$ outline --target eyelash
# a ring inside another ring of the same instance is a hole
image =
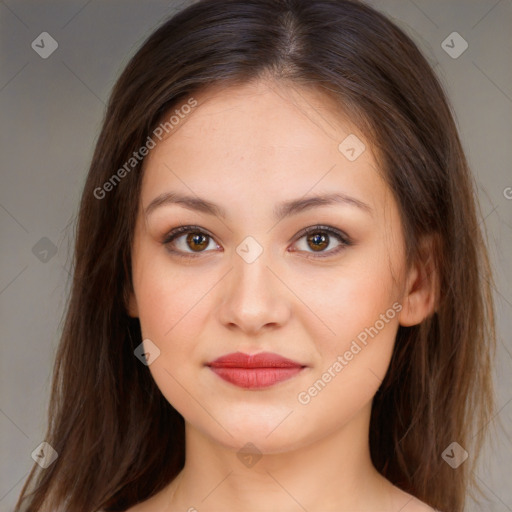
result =
[[[326,258],[337,254],[349,246],[353,245],[351,239],[343,232],[333,227],[322,225],[315,225],[301,230],[297,235],[297,241],[306,236],[312,233],[326,233],[340,242],[340,244],[337,248],[327,251],[323,251],[314,256],[305,256],[306,258],[311,259]],[[164,245],[169,252],[179,257],[187,259],[193,259],[200,256],[202,252],[192,253],[186,253],[170,248],[170,244],[181,235],[190,233],[201,234],[205,235],[214,241],[214,238],[198,226],[188,225],[178,227],[167,233],[161,243]]]

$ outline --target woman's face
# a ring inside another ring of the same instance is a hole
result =
[[[192,428],[223,445],[237,449],[251,442],[262,452],[277,453],[304,446],[337,431],[370,410],[371,401],[387,370],[399,324],[405,268],[403,236],[396,203],[380,174],[369,144],[348,119],[337,113],[333,104],[318,92],[262,82],[224,89],[211,89],[195,96],[194,108],[177,108],[171,135],[157,143],[146,158],[133,252],[133,290],[129,313],[140,318],[145,351],[158,355],[148,367],[161,392]],[[268,358],[229,358],[211,363],[232,353],[253,354],[272,353]],[[194,226],[170,240],[171,231],[181,226]],[[337,195],[335,200],[313,202],[309,198]],[[190,200],[173,203],[171,194]],[[293,361],[283,363],[277,356]]]

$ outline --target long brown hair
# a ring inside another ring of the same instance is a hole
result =
[[[407,35],[381,13],[355,0],[202,0],[187,7],[157,29],[129,62],[113,89],[82,196],[77,228],[72,289],[55,365],[46,441],[59,453],[57,460],[43,471],[35,464],[21,494],[15,511],[67,510],[71,511],[124,510],[158,492],[176,476],[184,465],[184,419],[164,398],[144,365],[134,355],[134,349],[142,342],[139,321],[128,316],[125,299],[131,286],[131,249],[142,174],[140,162],[101,198],[97,192],[146,141],[165,112],[210,85],[236,85],[268,76],[299,86],[314,86],[332,96],[352,115],[379,155],[379,163],[400,209],[409,262],[421,257],[418,241],[430,234],[437,240],[430,255],[438,273],[438,300],[435,312],[418,326],[400,327],[388,372],[373,401],[370,429],[370,449],[375,468],[393,483],[436,508],[452,512],[462,512],[473,469],[495,404],[490,373],[495,341],[491,272],[479,222],[480,214],[473,181],[445,93],[426,59]],[[453,470],[441,455],[454,440],[470,453],[469,460]]]

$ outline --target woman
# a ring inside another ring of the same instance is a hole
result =
[[[46,440],[59,456],[38,475],[34,469],[21,494],[16,510],[152,511],[211,510],[462,511],[472,471],[494,407],[490,368],[495,340],[490,268],[480,229],[472,180],[447,100],[431,68],[413,42],[387,18],[364,4],[349,0],[206,0],[184,9],[153,33],[126,67],[114,88],[83,193],[77,233],[73,287],[56,365]]]

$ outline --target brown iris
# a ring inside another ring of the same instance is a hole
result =
[[[309,244],[311,242],[315,245],[311,246],[313,250],[318,251],[325,249],[325,248],[328,244],[328,235],[324,233],[318,232],[313,233],[315,234],[311,234],[307,236],[307,240]]]
[[[194,249],[194,245],[199,250],[195,252],[199,252],[207,247],[209,242],[208,235],[197,233],[192,232],[187,235],[186,240],[187,243],[191,249]]]

